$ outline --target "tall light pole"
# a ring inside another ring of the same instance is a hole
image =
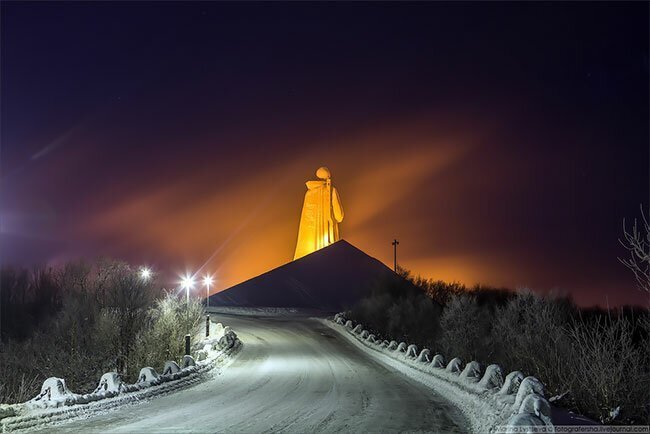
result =
[[[189,311],[189,290],[193,288],[195,283],[194,280],[193,276],[189,274],[187,274],[182,280],[181,284],[182,286],[186,291],[186,304]]]
[[[189,326],[189,290],[194,287],[195,282],[193,277],[191,274],[187,274],[183,278],[181,282],[182,287],[186,290],[186,305],[188,328]],[[190,341],[191,335],[189,334],[190,330],[188,330],[188,334],[186,334],[185,339],[185,354],[188,355],[190,354]]]
[[[208,310],[209,306],[209,289],[213,282],[213,277],[209,275],[206,275],[203,280],[203,283],[206,288],[206,337],[209,337],[210,331],[210,315]]]

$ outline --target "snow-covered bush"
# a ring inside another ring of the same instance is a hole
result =
[[[592,414],[603,423],[610,423],[618,419],[622,422],[643,414],[650,423],[650,360],[646,359],[643,350],[634,344],[633,326],[627,319],[621,318],[601,319],[587,323],[580,321],[568,328],[568,335],[571,341],[574,366],[564,374],[568,377],[571,392],[574,396],[578,409],[585,414]]]
[[[542,379],[552,394],[558,395],[567,391],[567,368],[574,363],[571,359],[571,343],[564,329],[573,321],[574,309],[568,300],[540,297],[528,292],[521,292],[496,312],[492,334],[500,338],[495,340],[496,361],[507,370],[518,370]]]
[[[440,324],[442,332],[439,344],[445,354],[453,354],[465,360],[490,360],[492,356],[492,348],[490,336],[490,331],[493,318],[491,311],[484,306],[479,306],[475,297],[471,295],[464,294],[452,297],[450,301],[445,308],[440,319]]]
[[[191,297],[189,307],[185,301],[180,299],[173,293],[167,293],[164,297],[157,300],[150,312],[150,319],[146,328],[138,335],[137,346],[129,364],[136,367],[147,366],[153,366],[164,372],[164,360],[181,360],[185,352],[185,336],[189,331],[192,336],[196,335],[203,324],[204,310],[199,300]],[[218,336],[223,329],[218,323],[213,334]],[[131,374],[125,377],[129,381],[135,380]]]
[[[441,309],[439,305],[426,296],[423,290],[417,287],[407,280],[391,274],[384,279],[376,282],[374,286],[370,288],[369,295],[360,301],[347,315],[349,319],[362,324],[378,336],[387,337],[401,341],[411,342],[423,346],[430,344],[434,335],[439,331],[438,320]]]

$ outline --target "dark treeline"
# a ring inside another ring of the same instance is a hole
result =
[[[538,296],[531,292],[479,286],[470,288],[458,283],[449,283],[416,277],[403,269],[399,272],[406,279],[401,284],[394,281],[377,283],[368,296],[350,310],[349,317],[362,324],[379,337],[412,343],[444,355],[447,361],[458,356],[465,362],[476,360],[484,367],[493,363],[500,365],[506,374],[515,370],[537,377],[545,384],[548,396],[557,405],[591,417],[604,423],[648,423],[650,416],[650,315],[647,309],[627,307],[609,311],[596,308],[580,309],[567,297]]]
[[[46,378],[53,376],[63,378],[70,389],[83,394],[92,391],[103,373],[116,370],[126,381],[135,381],[141,367],[150,366],[160,369],[166,360],[179,360],[183,353],[183,335],[197,328],[203,311],[200,303],[194,299],[188,306],[174,294],[166,292],[153,279],[143,279],[136,269],[123,262],[108,260],[101,260],[92,264],[81,262],[69,263],[59,268],[37,268],[32,271],[7,267],[0,270],[0,322],[1,328],[0,355],[0,403],[22,402],[35,396]]]

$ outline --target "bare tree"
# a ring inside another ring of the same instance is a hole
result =
[[[639,222],[635,219],[630,232],[628,230],[624,219],[623,224],[623,239],[618,239],[621,244],[629,253],[629,258],[619,258],[619,261],[622,263],[634,273],[639,289],[650,294],[650,226],[641,204],[641,226],[639,229]]]

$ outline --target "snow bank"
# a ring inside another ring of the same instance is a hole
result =
[[[204,348],[196,352],[204,355],[202,361],[196,361],[189,355],[184,356],[180,366],[174,361],[166,361],[162,376],[151,367],[141,368],[136,384],[125,384],[116,372],[109,372],[102,375],[96,388],[91,394],[73,394],[67,387],[64,379],[53,377],[46,379],[39,394],[32,399],[24,403],[0,406],[0,431],[4,432],[29,428],[65,420],[82,414],[87,415],[91,413],[117,407],[126,403],[160,395],[200,381],[215,367],[223,368],[230,364],[241,347],[241,343],[233,330],[220,324],[212,323],[210,336],[201,340],[197,346]]]
[[[489,365],[482,375],[480,364],[474,360],[464,365],[460,358],[452,358],[446,366],[444,355],[437,353],[429,363],[431,351],[425,348],[417,355],[417,346],[403,342],[398,345],[396,341],[376,343],[360,338],[367,332],[361,324],[355,325],[340,312],[334,321],[321,320],[325,324],[374,357],[434,390],[459,408],[467,418],[474,432],[526,432],[526,426],[544,426],[552,433],[553,427],[550,404],[544,397],[544,388],[542,383],[534,377],[524,377],[518,370],[508,374],[504,380],[501,368],[497,364]]]

